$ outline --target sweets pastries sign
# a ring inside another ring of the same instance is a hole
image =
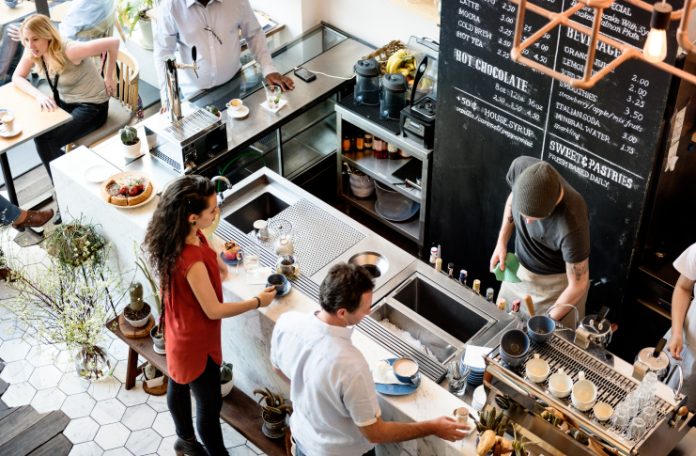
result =
[[[113,206],[124,209],[130,209],[142,206],[148,203],[154,198],[155,194],[152,184],[149,178],[143,174],[132,172],[124,172],[113,175],[102,184],[102,196],[107,203]]]

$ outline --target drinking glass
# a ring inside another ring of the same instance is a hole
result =
[[[634,394],[637,400],[638,404],[641,409],[650,405],[651,405],[653,398],[653,391],[650,390],[647,385],[642,384]]]
[[[644,419],[648,428],[652,428],[657,422],[657,408],[650,406],[646,406],[642,411],[640,416]]]
[[[621,433],[625,430],[630,418],[627,407],[624,403],[619,403],[615,409],[612,418],[612,423]]]
[[[267,104],[270,109],[277,109],[280,103],[282,91],[280,86],[274,85],[265,85],[264,88],[266,94]]]
[[[640,409],[639,403],[635,392],[628,394],[622,403],[624,404],[628,412],[629,417],[633,417],[637,415]]]
[[[642,417],[638,416],[633,418],[629,426],[629,436],[632,440],[637,441],[642,437],[645,432],[647,428],[645,420]]]
[[[465,365],[460,367],[460,365],[457,361],[453,361],[447,364],[448,371],[447,373],[449,393],[450,392],[458,397],[462,397],[465,395],[467,384],[467,379],[471,369]]]
[[[258,245],[254,241],[249,247],[243,248],[243,261],[245,272],[253,274],[257,271],[260,265],[259,254],[259,249]]]

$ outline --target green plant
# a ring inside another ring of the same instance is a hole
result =
[[[130,126],[126,126],[120,130],[120,136],[121,140],[124,145],[133,145],[139,142],[138,134],[136,129]]]
[[[149,267],[145,257],[145,252],[135,246],[136,266],[141,272],[149,284],[154,302],[158,313],[158,317],[160,322],[164,321],[164,307],[160,296],[158,284],[150,268]],[[162,325],[158,324],[156,332],[157,336],[163,336]]]
[[[108,246],[104,246],[98,255],[92,255],[76,264],[61,261],[59,257],[46,257],[42,262],[25,265],[16,257],[7,258],[9,266],[15,271],[15,280],[6,285],[15,291],[14,295],[3,303],[16,315],[17,319],[32,329],[37,337],[48,343],[63,343],[72,349],[81,349],[91,356],[101,355],[97,345],[102,341],[102,332],[106,323],[117,316],[116,306],[121,299],[114,299],[114,293],[120,289],[119,275],[113,272],[108,261]]]
[[[119,0],[117,10],[118,19],[121,24],[128,29],[129,37],[140,20],[149,20],[146,12],[154,6],[154,0]]]
[[[95,226],[88,223],[83,223],[82,217],[72,222],[59,225],[57,228],[48,235],[44,242],[45,248],[48,254],[58,259],[59,262],[71,266],[77,266],[86,261],[96,260],[101,261],[103,256],[102,251],[106,243],[104,239],[97,231]]]
[[[232,380],[233,376],[233,367],[232,363],[224,362],[223,362],[220,369],[220,380],[221,384],[223,384],[228,382]]]
[[[220,111],[219,110],[216,106],[212,105],[208,105],[203,109],[205,109],[212,114],[216,116],[218,116],[220,115]]]
[[[258,403],[262,409],[262,415],[268,422],[279,422],[284,420],[285,416],[292,413],[292,406],[280,395],[274,393],[267,388],[257,389],[253,391],[254,395],[260,396]]]

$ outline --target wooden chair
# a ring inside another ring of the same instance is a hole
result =
[[[114,77],[117,86],[116,93],[109,101],[109,109],[107,121],[103,126],[74,142],[78,146],[90,146],[111,135],[130,122],[138,107],[138,95],[139,67],[138,63],[129,52],[123,49],[119,49],[116,65],[116,71]]]

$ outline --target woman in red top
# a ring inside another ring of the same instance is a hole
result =
[[[169,185],[163,194],[147,229],[144,244],[149,256],[149,260],[159,277],[164,300],[164,323],[169,379],[167,401],[175,425],[178,438],[174,446],[177,455],[226,455],[219,419],[222,402],[220,388],[219,371],[222,360],[220,319],[269,305],[275,296],[274,288],[270,287],[251,299],[238,302],[223,302],[222,283],[227,274],[227,267],[210,247],[200,230],[210,226],[218,213],[215,189],[209,179],[199,176],[183,176]],[[197,429],[205,447],[196,441],[192,421],[190,390],[195,395],[197,406]]]

